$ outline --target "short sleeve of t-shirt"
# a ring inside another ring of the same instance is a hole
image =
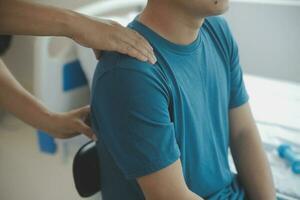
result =
[[[239,61],[239,57],[238,48],[236,43],[234,39],[232,39],[232,53],[231,57],[230,76],[230,100],[229,107],[230,109],[241,106],[242,105],[248,101],[249,97],[246,90],[243,78],[243,74],[241,66]]]
[[[239,53],[238,46],[227,23],[225,19],[221,17],[215,17],[215,18],[219,23],[224,34],[221,34],[226,38],[223,38],[223,41],[226,41],[226,49],[229,51],[227,55],[229,56],[230,70],[230,94],[229,107],[230,109],[241,106],[242,105],[248,101],[249,97],[246,90],[243,78],[243,74],[241,64],[240,66]]]
[[[169,101],[168,90],[163,79],[159,74],[155,67],[148,64],[136,61],[119,63],[121,65],[105,71],[94,80],[92,103],[92,116],[99,129],[97,132],[99,138],[106,147],[117,165],[121,170],[127,179],[143,176],[159,170],[175,162],[180,157],[180,152],[175,137],[174,126],[170,119],[168,108]],[[127,66],[129,65],[139,65],[137,66]]]

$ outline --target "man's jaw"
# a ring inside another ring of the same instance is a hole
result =
[[[200,17],[195,17],[187,14],[180,10],[169,7],[164,8],[161,4],[158,10],[157,8],[151,6],[147,6],[143,12],[140,15],[138,20],[142,23],[150,28],[160,35],[164,38],[176,44],[186,45],[192,43],[196,39],[198,35],[199,29],[203,24],[204,18]]]

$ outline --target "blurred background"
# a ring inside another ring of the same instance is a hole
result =
[[[36,130],[20,121],[13,116],[0,110],[0,200],[16,200],[20,199],[27,200],[77,200],[81,199],[77,193],[74,186],[72,174],[72,160],[65,161],[60,153],[54,154],[41,153],[39,149]],[[34,93],[34,47],[35,37],[27,36],[14,36],[9,49],[3,57],[5,63],[20,83],[28,90]],[[29,2],[35,2],[52,5],[65,8],[76,9],[82,6],[97,1],[95,0],[25,0]]]
[[[280,159],[276,153],[276,148],[279,144],[286,143],[293,146],[296,152],[300,152],[300,0],[232,0],[230,10],[223,16],[227,19],[240,48],[240,58],[245,74],[246,86],[250,95],[254,115],[259,127],[272,168],[278,193],[282,194],[281,199],[300,199],[299,189],[300,185],[299,175],[294,174],[287,163]],[[72,176],[72,162],[74,155],[80,146],[88,140],[80,137],[69,140],[53,140],[49,137],[48,144],[41,144],[37,136],[37,131],[5,112],[0,110],[0,200],[15,200],[19,199],[28,200],[81,200],[75,189]],[[68,92],[61,91],[61,77],[62,69],[65,65],[78,61],[88,82],[90,82],[96,62],[90,50],[79,46],[66,39],[58,38],[22,36],[13,36],[10,46],[3,59],[7,66],[25,88],[33,93],[51,109],[57,111],[65,111],[88,103],[89,88],[87,84]],[[143,1],[132,1],[134,6],[130,7],[130,3],[121,0],[114,5],[106,2],[117,2],[116,0],[33,0],[31,1],[78,10],[83,13],[114,19],[125,25],[139,12],[144,5]],[[43,145],[54,145],[52,150],[43,149]],[[90,199],[100,199],[99,194]],[[41,93],[46,88],[47,94]],[[95,10],[98,6],[100,11]],[[45,80],[41,78],[47,76]],[[281,177],[284,172],[285,177]]]

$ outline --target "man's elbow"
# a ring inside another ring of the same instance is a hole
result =
[[[189,190],[185,190],[187,191],[176,192],[167,194],[155,194],[151,196],[146,197],[145,199],[148,200],[171,200],[169,199],[176,200],[203,200],[203,198],[202,198],[196,194]]]
[[[202,200],[202,198],[197,195],[191,191],[190,191],[185,182],[182,172],[182,168],[180,158],[177,161],[170,165],[158,171],[148,175],[138,178],[137,180],[144,194],[146,200],[171,200],[169,199],[176,200]]]

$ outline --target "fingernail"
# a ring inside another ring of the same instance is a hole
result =
[[[154,64],[157,62],[157,58],[154,56],[152,56],[151,59],[151,63]]]
[[[154,63],[154,61],[151,57],[150,59],[149,57],[148,62],[153,65]]]

